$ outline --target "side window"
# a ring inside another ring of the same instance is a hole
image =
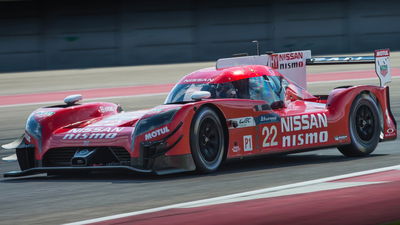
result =
[[[273,92],[275,100],[284,100],[285,98],[285,91],[288,86],[289,83],[282,77],[280,76],[264,76],[265,79]]]
[[[227,82],[227,83],[216,84],[215,92],[216,94],[214,95],[218,98],[236,98],[238,97],[237,92],[237,90],[231,82]]]
[[[249,78],[249,87],[250,99],[259,100],[263,100],[269,103],[270,103],[274,102],[276,97],[275,97],[268,80],[267,81],[264,77],[260,76],[261,77],[255,77]]]
[[[233,81],[232,83],[235,88],[236,92],[237,98],[244,99],[250,99],[249,92],[249,83],[248,79],[243,79],[241,80]]]

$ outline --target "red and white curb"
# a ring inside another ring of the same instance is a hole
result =
[[[229,212],[232,207],[230,217],[239,215],[235,211],[241,203],[243,208],[238,210],[249,210],[245,205],[246,203],[252,207],[251,202],[259,205],[254,209],[265,210],[266,204],[262,204],[258,201],[265,201],[265,199],[274,199],[275,203],[270,204],[270,207],[280,204],[277,197],[289,197],[282,201],[287,203],[289,199],[295,199],[294,196],[306,196],[301,194],[309,193],[313,194],[328,193],[317,198],[321,198],[333,195],[328,190],[347,190],[354,188],[373,186],[372,184],[382,184],[400,181],[400,165],[393,166],[352,173],[302,182],[245,192],[218,197],[160,207],[138,211],[120,214],[70,223],[68,225],[89,224],[95,223],[106,224],[116,224],[114,223],[128,224],[132,223],[136,217],[141,216],[150,219],[164,219],[170,222],[173,221],[184,225],[185,220],[182,221],[180,215],[194,213],[192,220],[198,214],[199,210],[192,210],[200,207],[204,213],[207,212],[207,207],[212,208],[217,213],[220,208],[224,208],[224,213]],[[222,218],[215,218],[211,224],[226,223]],[[337,210],[341,205],[339,204],[330,210]],[[185,222],[192,222],[187,216],[182,218],[188,220]],[[305,201],[301,200],[305,205],[299,207],[307,208]],[[252,218],[258,218],[260,215],[254,214]],[[206,221],[199,221],[194,224],[201,224]],[[150,224],[156,222],[157,220],[148,221]],[[396,209],[390,209],[400,212],[400,208]],[[353,218],[352,222],[363,222],[358,221]],[[157,217],[152,214],[163,214]],[[223,203],[225,207],[217,207]],[[353,202],[355,205],[361,201],[355,200],[358,202]],[[384,190],[379,194],[385,195]],[[140,222],[147,221],[140,218]],[[242,224],[239,220],[235,224]],[[316,202],[309,203],[310,206]],[[354,189],[351,195],[354,196]],[[274,222],[283,222],[277,220]],[[252,216],[247,214],[246,217]],[[297,211],[301,212],[301,208]],[[187,212],[179,212],[179,210]],[[206,216],[210,216],[208,212]],[[360,198],[365,198],[361,195]],[[172,213],[167,213],[172,210]],[[400,198],[400,191],[398,196]]]

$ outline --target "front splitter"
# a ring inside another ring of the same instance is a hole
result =
[[[89,166],[85,167],[37,167],[21,171],[11,171],[4,174],[4,177],[17,177],[26,176],[44,173],[55,172],[77,172],[81,171],[83,172],[90,171],[88,172],[95,171],[125,171],[132,172],[149,173],[153,172],[152,170],[148,170],[140,169],[128,166]]]

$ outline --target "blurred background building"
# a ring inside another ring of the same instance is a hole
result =
[[[171,1],[154,0],[134,1],[125,0],[103,1],[7,1],[1,0],[0,5],[0,71],[18,71],[52,69],[99,67],[201,61],[215,60],[220,57],[230,56],[235,53],[244,52],[255,53],[255,47],[251,41],[256,39],[260,41],[262,51],[278,51],[310,49],[316,54],[327,54],[357,52],[369,52],[377,48],[390,48],[394,50],[400,49],[400,1],[374,0],[295,0],[263,1],[249,0],[243,1],[193,0]]]

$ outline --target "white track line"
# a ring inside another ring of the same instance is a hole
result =
[[[240,198],[252,195],[256,195],[263,194],[268,192],[272,192],[295,188],[300,187],[332,181],[341,179],[353,177],[375,173],[398,169],[400,169],[400,164],[399,165],[381,168],[358,172],[335,176],[318,179],[302,182],[296,183],[280,186],[268,188],[245,192],[223,196],[212,198],[194,201],[164,206],[155,208],[132,212],[120,214],[93,219],[85,220],[67,224],[65,225],[80,225],[93,223],[100,222],[122,218],[132,216],[161,211],[176,208],[187,208],[196,205],[209,205],[206,203],[210,203],[229,200],[235,198]]]

